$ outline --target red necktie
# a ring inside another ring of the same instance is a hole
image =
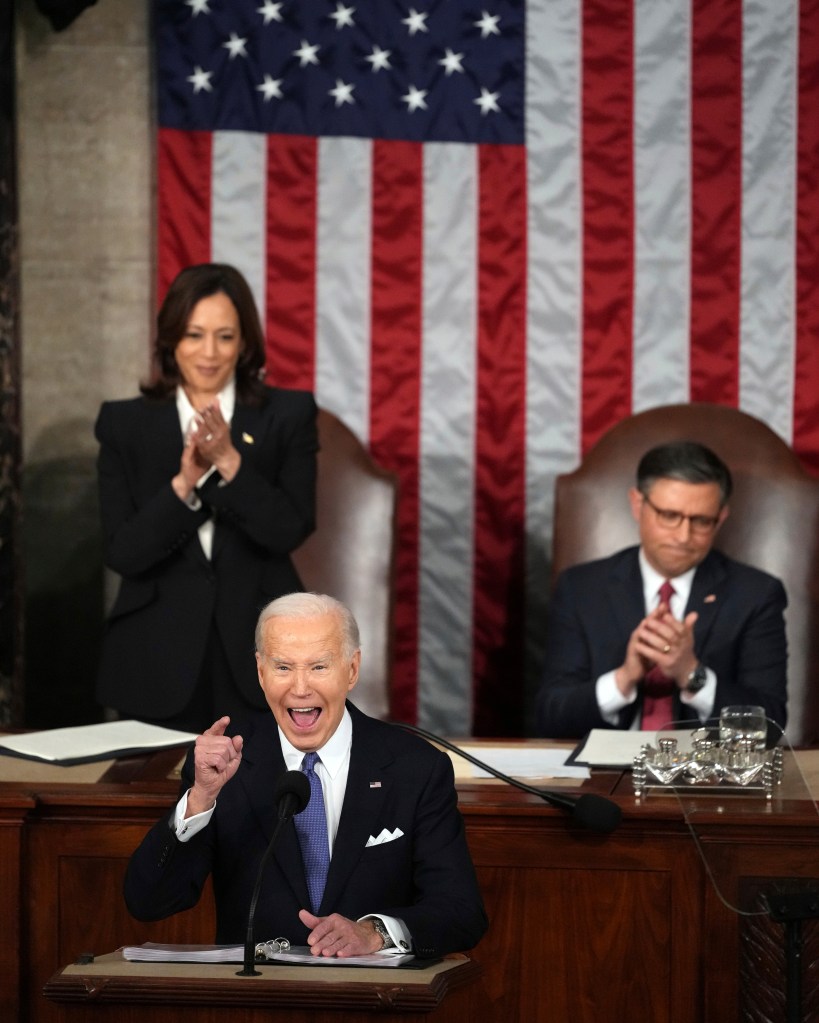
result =
[[[667,725],[673,720],[673,694],[675,686],[674,680],[669,678],[656,666],[645,675],[643,690],[642,729],[655,731]],[[665,580],[659,589],[660,603],[665,603],[670,610],[671,596],[676,592],[669,580]]]

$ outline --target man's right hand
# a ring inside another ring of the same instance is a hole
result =
[[[188,793],[186,817],[193,816],[212,808],[221,789],[236,773],[242,758],[243,737],[239,736],[227,737],[224,733],[231,719],[224,715],[196,739],[194,755],[194,783]]]
[[[639,684],[655,663],[645,652],[647,648],[645,642],[646,633],[652,628],[654,622],[659,620],[669,611],[665,605],[660,605],[649,613],[637,626],[631,634],[627,648],[624,663],[615,673],[615,680],[619,690],[626,697],[630,697]]]

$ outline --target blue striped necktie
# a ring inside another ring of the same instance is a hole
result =
[[[319,758],[317,752],[305,753],[300,769],[307,775],[310,786],[310,798],[306,808],[293,818],[299,839],[311,903],[312,912],[317,915],[321,902],[329,868],[330,856],[326,814],[321,781],[314,769]]]

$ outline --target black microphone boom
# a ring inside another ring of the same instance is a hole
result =
[[[256,976],[260,974],[255,968],[254,918],[264,870],[284,824],[295,815],[303,811],[309,802],[310,794],[310,784],[305,774],[297,769],[286,772],[279,777],[273,796],[278,808],[278,819],[273,834],[260,863],[248,913],[248,921],[244,951],[244,967],[238,976]]]
[[[462,757],[497,778],[521,790],[537,796],[552,806],[568,811],[577,823],[591,830],[606,833],[613,831],[620,823],[622,816],[621,808],[614,801],[592,793],[583,794],[578,797],[543,789],[528,785],[503,773],[452,743],[420,727],[402,722],[394,722],[397,726],[413,732],[434,743],[438,744]]]

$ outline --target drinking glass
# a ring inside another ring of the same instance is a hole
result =
[[[754,751],[761,751],[765,750],[767,731],[767,720],[764,710],[761,706],[747,705],[734,705],[724,707],[720,713],[719,737],[721,746],[727,749],[739,749],[742,739],[752,739]]]

